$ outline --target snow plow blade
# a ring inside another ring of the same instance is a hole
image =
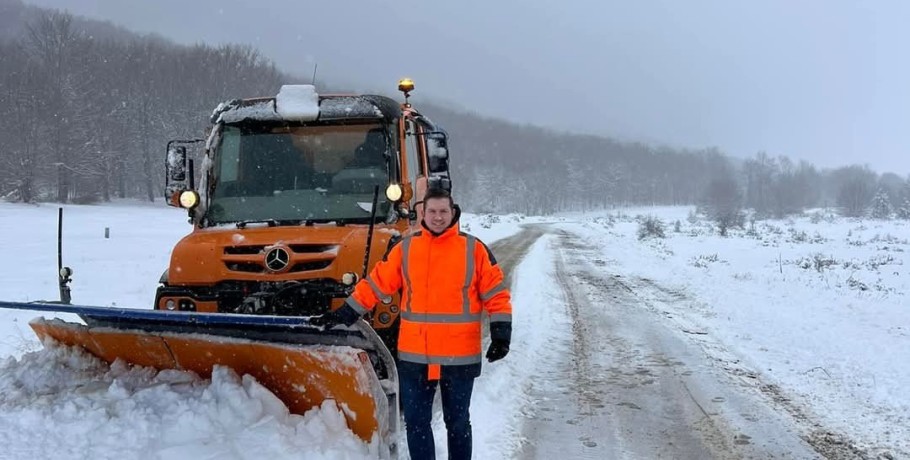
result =
[[[0,301],[0,308],[77,314],[85,325],[56,319],[35,318],[29,323],[40,339],[50,338],[65,345],[77,346],[110,363],[119,358],[131,364],[162,369],[190,370],[208,379],[215,364],[230,367],[239,374],[249,374],[283,401],[292,413],[302,414],[332,398],[344,414],[349,428],[365,442],[380,441],[380,449],[393,458],[397,455],[398,423],[398,387],[397,372],[391,355],[373,329],[361,321],[353,326],[324,330],[308,324],[305,317],[289,317],[223,314],[206,314],[117,308],[73,306],[48,303],[21,303]]]

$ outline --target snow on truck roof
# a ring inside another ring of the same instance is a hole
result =
[[[268,98],[239,99],[221,103],[213,112],[211,119],[213,123],[237,123],[245,121],[323,121],[349,119],[383,119],[390,121],[401,117],[401,110],[399,104],[391,98],[375,95],[319,95],[312,85],[284,85],[276,97]]]

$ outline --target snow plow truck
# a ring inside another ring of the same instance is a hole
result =
[[[430,186],[451,190],[447,134],[408,103],[413,82],[405,78],[398,83],[405,102],[378,95],[318,94],[312,85],[284,85],[275,97],[235,100],[220,104],[214,111],[206,139],[170,141],[167,146],[165,198],[169,205],[186,208],[193,230],[175,245],[151,310],[70,305],[68,284],[72,271],[58,262],[61,302],[34,303],[0,302],[0,307],[78,314],[85,324],[36,317],[30,324],[40,338],[80,347],[109,362],[119,358],[133,364],[164,369],[186,369],[208,378],[214,366],[223,365],[254,377],[286,404],[291,412],[301,414],[331,398],[343,412],[352,431],[366,442],[378,443],[383,457],[397,457],[398,385],[393,355],[396,347],[399,308],[397,296],[382,299],[370,316],[350,327],[338,326],[325,330],[309,323],[308,318],[337,308],[398,237],[416,228],[422,213],[419,199]]]

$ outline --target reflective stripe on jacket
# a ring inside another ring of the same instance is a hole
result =
[[[479,364],[482,358],[481,343],[481,315],[484,310],[490,315],[491,322],[511,322],[512,310],[509,291],[505,283],[503,272],[485,244],[473,236],[459,231],[457,225],[453,225],[437,237],[425,229],[405,237],[391,249],[383,260],[377,263],[367,278],[359,282],[346,303],[360,314],[366,313],[379,301],[401,290],[400,327],[398,346],[399,360],[432,365],[458,365]]]

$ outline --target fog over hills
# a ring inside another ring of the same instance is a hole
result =
[[[910,89],[905,86],[910,70],[900,45],[910,38],[903,25],[910,16],[910,4],[896,0],[862,3],[847,0],[769,1],[746,5],[716,0],[625,2],[591,0],[502,2],[396,2],[389,0],[354,0],[346,2],[305,2],[278,0],[262,4],[241,0],[166,0],[127,2],[116,0],[28,0],[29,4],[67,9],[77,14],[110,21],[141,33],[156,33],[180,43],[249,43],[273,59],[282,69],[309,77],[316,62],[323,77],[367,90],[381,89],[405,74],[418,80],[419,95],[485,115],[519,122],[679,148],[699,149],[712,146],[741,158],[761,152],[810,161],[823,168],[865,162],[878,172],[910,173],[910,138],[902,133],[910,120]]]

